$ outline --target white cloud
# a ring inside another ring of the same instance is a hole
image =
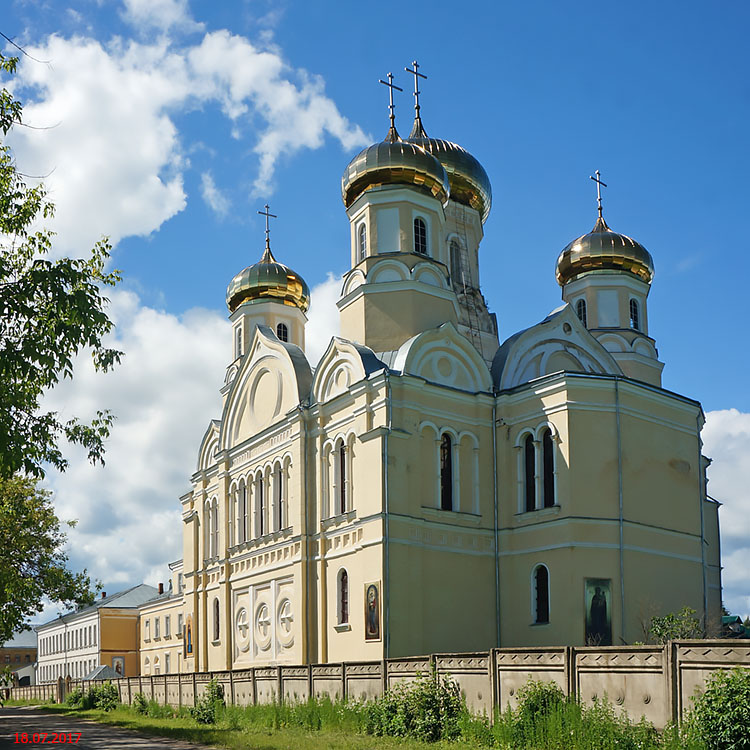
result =
[[[231,205],[230,200],[218,189],[210,172],[204,172],[201,176],[201,191],[203,199],[207,204],[218,216],[223,217],[227,214]]]
[[[9,138],[23,172],[42,176],[58,211],[48,225],[59,234],[54,246],[57,253],[81,255],[104,233],[116,242],[125,236],[147,236],[187,206],[182,175],[189,166],[182,153],[192,149],[175,125],[174,116],[217,102],[239,136],[249,139],[259,157],[255,188],[267,195],[272,189],[276,164],[302,150],[321,147],[326,135],[334,136],[346,149],[368,141],[360,128],[349,123],[325,94],[322,78],[288,67],[278,50],[263,50],[227,30],[206,34],[199,45],[177,47],[164,36],[152,45],[116,39],[106,46],[91,38],[50,36],[44,45],[28,48],[32,56],[52,62],[45,66],[23,58],[13,84],[25,106],[25,121],[36,126],[55,126],[45,130],[15,128]],[[134,14],[147,6],[134,1],[129,6]],[[161,4],[161,13],[177,6],[173,3]]]
[[[750,616],[750,529],[750,449],[750,414],[733,409],[708,412],[702,435],[704,442],[703,452],[714,460],[708,471],[708,494],[723,504],[719,512],[720,521],[723,571],[724,601],[731,613]]]
[[[340,326],[339,313],[336,303],[340,296],[342,281],[342,277],[329,272],[326,280],[311,289],[311,300],[305,332],[305,353],[312,367],[317,365],[330,341],[331,337],[339,335]]]
[[[187,0],[124,0],[125,7],[123,14],[124,19],[135,26],[145,30],[152,28],[162,31],[167,31],[174,27],[186,30],[198,30],[204,28],[204,24],[195,22],[191,16]]]
[[[71,465],[65,474],[51,473],[48,480],[60,519],[78,519],[78,526],[69,532],[71,567],[83,567],[110,586],[164,580],[167,562],[182,557],[182,535],[179,496],[190,489],[190,476],[195,469],[199,444],[210,419],[220,416],[221,402],[219,391],[231,353],[231,335],[228,322],[216,312],[194,309],[178,317],[142,305],[133,292],[114,292],[110,314],[117,327],[112,345],[126,352],[121,365],[109,374],[95,373],[88,359],[80,362],[73,381],[67,381],[47,397],[45,408],[59,410],[63,416],[89,417],[96,408],[110,408],[117,418],[107,445],[106,467],[90,465],[80,451],[67,450]]]

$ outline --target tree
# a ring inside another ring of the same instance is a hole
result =
[[[111,247],[105,239],[97,243],[88,258],[50,260],[45,257],[51,251],[53,232],[44,229],[32,230],[37,222],[53,215],[54,208],[45,198],[43,185],[27,186],[15,163],[9,147],[3,142],[0,146],[0,477],[9,478],[20,472],[37,477],[43,476],[45,463],[63,471],[68,465],[58,444],[63,440],[83,446],[93,462],[103,462],[104,446],[113,418],[109,411],[98,411],[89,425],[74,418],[62,422],[55,412],[40,413],[42,395],[64,378],[73,377],[73,359],[83,350],[90,349],[96,369],[106,371],[119,361],[121,353],[104,345],[103,339],[113,326],[105,311],[108,300],[102,294],[102,286],[117,284],[119,272],[104,272]],[[22,125],[22,106],[4,88],[0,94],[0,128],[4,137],[14,125]],[[17,60],[0,55],[0,71],[14,73]]]
[[[651,639],[661,644],[666,644],[669,640],[698,639],[704,637],[704,631],[694,609],[686,606],[676,613],[672,613],[659,617],[652,617],[649,630]]]
[[[0,644],[8,640],[31,615],[41,610],[44,597],[70,605],[92,604],[91,582],[86,572],[72,573],[66,568],[67,556],[62,549],[67,538],[52,507],[51,493],[39,487],[36,480],[30,477],[13,477],[9,479],[0,478],[0,627]]]

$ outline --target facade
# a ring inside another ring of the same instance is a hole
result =
[[[35,668],[37,660],[37,636],[33,631],[25,631],[17,634],[11,639],[0,646],[0,670],[10,669],[17,678],[20,685],[35,685]]]
[[[143,583],[130,589],[108,596],[103,592],[101,598],[92,605],[75,612],[62,615],[36,628],[39,647],[37,678],[38,683],[54,682],[59,678],[71,677],[79,679],[85,677],[97,667],[105,664],[123,676],[133,676],[139,674],[138,650],[139,606],[159,595],[157,589]]]
[[[183,537],[183,671],[206,671],[266,664],[336,662],[503,647],[634,643],[651,617],[691,605],[709,629],[720,622],[721,592],[717,504],[708,499],[700,433],[704,418],[700,403],[661,387],[661,364],[648,320],[647,301],[654,273],[653,258],[640,243],[607,227],[600,202],[595,228],[563,248],[556,265],[564,304],[536,325],[499,341],[497,318],[487,308],[479,281],[479,249],[491,201],[491,183],[479,162],[459,145],[426,136],[418,104],[410,138],[399,137],[393,116],[387,136],[355,157],[343,173],[342,195],[351,228],[350,265],[338,304],[342,327],[319,362],[310,363],[303,352],[308,290],[303,279],[272,256],[268,231],[262,259],[234,277],[226,293],[233,333],[220,410],[203,437],[191,489],[182,499]]]

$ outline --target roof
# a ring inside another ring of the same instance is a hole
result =
[[[66,613],[36,627],[37,630],[59,621],[68,622],[99,609],[109,608],[118,609],[136,608],[160,595],[155,587],[145,584],[138,585],[104,598],[97,599],[93,604],[73,612]]]
[[[36,649],[37,647],[37,634],[32,630],[30,631],[23,631],[15,634],[11,639],[0,645],[1,648]]]
[[[123,676],[118,673],[112,668],[106,665],[100,665],[86,675],[83,679],[87,681],[90,680],[98,680],[119,679]]]

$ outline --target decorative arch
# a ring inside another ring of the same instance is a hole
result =
[[[346,275],[342,291],[342,298],[366,282],[366,278],[364,272],[358,268],[351,271]]]
[[[204,471],[208,469],[216,463],[216,454],[219,448],[220,421],[212,419],[202,438],[198,454],[197,471]]]
[[[439,266],[429,262],[420,262],[414,266],[411,273],[414,280],[439,288],[444,289],[448,288],[444,275],[441,271]]]
[[[364,379],[372,373],[386,368],[369,348],[347,341],[337,337],[333,337],[316,370],[312,386],[313,396],[318,403],[325,403],[348,390],[351,385]]]
[[[383,283],[396,282],[408,280],[410,273],[409,269],[402,261],[388,258],[379,260],[371,269],[367,275],[367,283]]]

